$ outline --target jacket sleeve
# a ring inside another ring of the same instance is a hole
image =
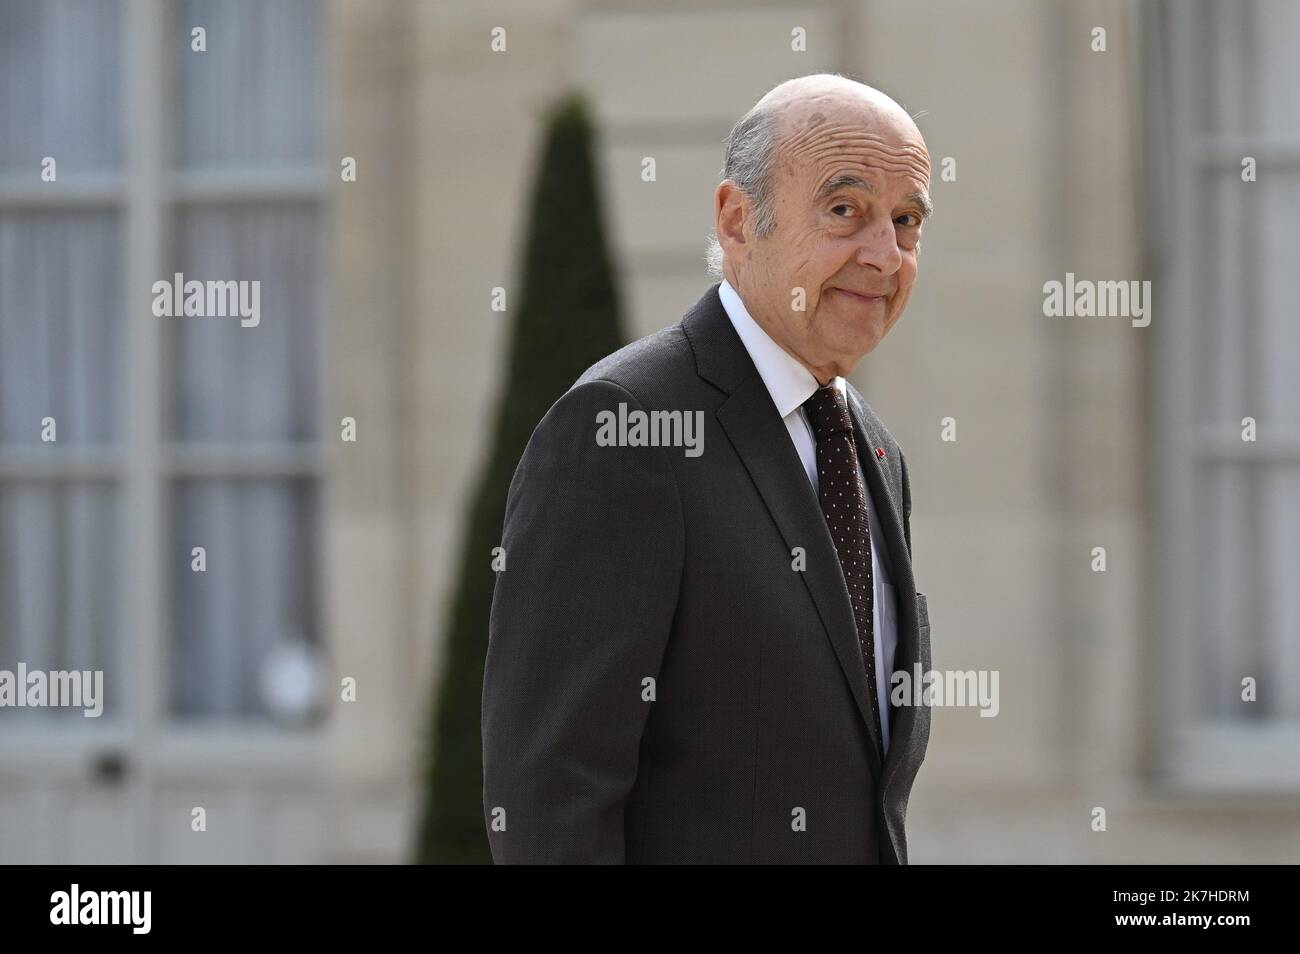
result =
[[[495,863],[621,863],[625,860],[624,805],[637,777],[640,741],[651,703],[643,700],[643,680],[658,677],[675,610],[684,557],[684,518],[666,447],[597,445],[599,413],[642,410],[631,392],[611,382],[598,380],[577,385],[560,399],[535,430],[511,482],[502,539],[506,568],[498,572],[491,610],[482,699],[483,789],[485,824]]]

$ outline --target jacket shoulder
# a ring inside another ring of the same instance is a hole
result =
[[[592,365],[575,381],[570,390],[594,381],[606,381],[616,384],[630,393],[645,407],[660,406],[682,398],[683,391],[698,380],[691,347],[680,322],[628,344]]]

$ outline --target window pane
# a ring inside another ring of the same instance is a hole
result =
[[[1270,172],[1248,188],[1260,190],[1254,205],[1259,232],[1258,295],[1262,321],[1257,347],[1259,375],[1257,411],[1248,412],[1259,418],[1261,428],[1276,428],[1282,432],[1300,433],[1300,310],[1297,306],[1296,279],[1297,248],[1300,244],[1300,174],[1278,170]]]
[[[120,38],[121,4],[116,0],[0,0],[0,171],[30,173],[36,182],[42,157],[54,156],[60,177],[75,172],[114,170],[121,164]]]
[[[188,0],[178,6],[175,21],[178,78],[178,164],[189,167],[314,164],[319,158],[319,110],[321,77],[318,60],[321,5],[317,0]],[[192,30],[197,26],[206,29],[206,52],[192,51]]]
[[[1300,5],[1293,0],[1256,0],[1253,27],[1258,53],[1256,97],[1259,101],[1258,113],[1260,131],[1273,136],[1295,139],[1300,128]]]
[[[1201,171],[1198,182],[1205,222],[1214,224],[1199,231],[1193,241],[1199,260],[1192,279],[1197,363],[1195,370],[1196,420],[1200,426],[1237,429],[1243,415],[1259,416],[1253,396],[1258,383],[1248,369],[1259,366],[1259,293],[1254,280],[1258,267],[1258,193],[1261,184],[1244,185],[1234,173],[1213,169]]]
[[[1184,11],[1191,23],[1194,47],[1192,51],[1195,64],[1188,79],[1198,106],[1192,115],[1197,129],[1205,134],[1238,136],[1258,131],[1257,103],[1259,83],[1254,34],[1255,15],[1251,1],[1227,4],[1219,0],[1199,0],[1195,9]]]
[[[200,441],[300,441],[315,437],[317,409],[317,313],[320,278],[317,215],[311,206],[243,206],[195,208],[181,214],[175,271],[183,272],[185,279],[260,281],[258,324],[245,328],[238,317],[185,317],[166,319],[174,397],[169,433],[176,438]]]
[[[120,289],[121,243],[116,214],[106,212],[0,213],[0,444],[41,444],[41,418],[55,417],[57,445],[114,442],[119,436],[118,392],[123,358],[124,332],[119,318],[122,296]]]
[[[117,594],[123,581],[114,547],[119,528],[112,486],[106,483],[47,485],[30,482],[0,482],[0,669],[16,672],[20,661],[30,670],[101,670],[103,674],[103,710],[105,716],[125,710],[121,696],[127,684],[118,652]],[[0,720],[5,725],[48,719],[75,718],[79,725],[84,718],[81,709],[12,709],[0,707]]]
[[[1281,717],[1293,721],[1300,721],[1300,588],[1294,584],[1300,580],[1300,461],[1268,467],[1263,484],[1263,495],[1259,505],[1266,517],[1264,553],[1273,574],[1273,582],[1267,590],[1270,597],[1269,612],[1268,673],[1260,682],[1263,691],[1266,687],[1277,700],[1270,708]]]
[[[1267,717],[1276,712],[1277,693],[1264,691],[1275,671],[1268,653],[1270,616],[1266,602],[1273,586],[1264,556],[1265,537],[1261,523],[1261,468],[1253,463],[1218,462],[1199,466],[1195,485],[1196,505],[1193,513],[1197,579],[1193,582],[1198,653],[1195,659],[1197,696],[1192,710],[1202,717],[1225,721]],[[1254,677],[1259,687],[1259,702],[1243,703],[1241,696],[1243,677]]]
[[[316,546],[311,485],[306,481],[181,481],[175,489],[171,543],[166,555],[174,584],[172,710],[179,716],[238,718],[267,715],[263,681],[272,650],[298,640],[318,645],[318,628],[314,610]],[[193,570],[193,547],[205,548],[206,571]]]

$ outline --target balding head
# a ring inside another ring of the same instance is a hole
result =
[[[870,86],[837,74],[824,73],[798,77],[783,82],[769,91],[752,107],[751,111],[770,110],[795,127],[816,111],[827,108],[842,108],[859,109],[884,121],[897,122],[901,127],[908,128],[919,138],[919,130],[903,108],[886,94]]]
[[[818,74],[787,80],[769,91],[738,121],[727,141],[722,181],[715,196],[717,239],[711,247],[710,264],[736,287],[752,316],[783,347],[823,380],[846,373],[874,348],[903,313],[915,276],[921,222],[929,213],[929,156],[919,129],[901,106],[881,91],[836,74]]]

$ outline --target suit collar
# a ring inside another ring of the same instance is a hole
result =
[[[733,327],[763,380],[781,417],[786,417],[805,403],[820,387],[818,380],[806,367],[781,347],[754,319],[738,293],[727,280],[720,282],[718,294]],[[834,380],[840,393],[845,393],[844,379],[837,376]]]
[[[719,297],[720,282],[714,282],[682,319],[682,328],[693,351],[698,375],[729,396],[749,375],[757,375],[757,371],[742,342],[729,320]]]

